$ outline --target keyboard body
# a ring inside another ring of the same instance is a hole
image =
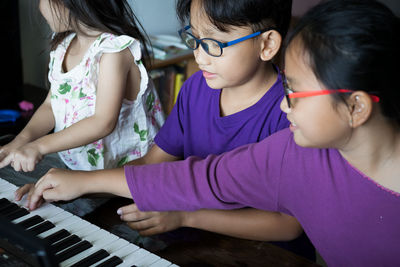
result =
[[[71,266],[138,266],[165,267],[176,267],[176,265],[107,231],[85,220],[49,203],[45,204],[39,208],[33,211],[28,211],[24,206],[26,199],[16,202],[14,199],[14,193],[17,187],[3,179],[0,178],[0,216],[4,217],[12,223],[27,230],[30,233],[49,244],[60,266],[64,267]]]

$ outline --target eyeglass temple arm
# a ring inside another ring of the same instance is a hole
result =
[[[227,47],[235,44],[246,40],[252,38],[261,34],[261,31],[257,31],[259,32],[256,32],[247,36],[225,43],[222,43],[222,47]]]
[[[339,89],[335,90],[324,90],[309,92],[297,92],[289,94],[288,95],[289,98],[299,98],[313,96],[322,95],[326,95],[334,93],[332,92],[344,93],[348,93],[353,92],[352,90],[344,89]],[[369,94],[373,102],[379,102],[380,100],[381,99],[377,96],[372,94]]]

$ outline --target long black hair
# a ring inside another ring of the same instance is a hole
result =
[[[269,27],[274,27],[281,35],[283,40],[288,30],[291,18],[292,0],[201,0],[201,3],[204,8],[205,12],[210,20],[220,31],[225,32],[229,30],[228,26],[250,26],[255,32]],[[178,17],[182,24],[185,24],[190,18],[190,8],[192,0],[178,0],[176,4],[176,9]]]
[[[74,30],[64,32],[56,33],[52,39],[50,44],[52,50],[56,48],[59,43],[69,34],[73,31],[78,33],[80,30],[79,24],[81,23],[92,29],[103,32],[108,32],[117,35],[128,35],[138,40],[142,45],[142,51],[144,51],[144,59],[149,58],[149,54],[145,44],[148,43],[148,37],[139,21],[133,12],[127,0],[92,0],[88,1],[84,0],[48,0],[52,7],[54,15],[60,14],[60,8],[65,7],[70,12],[66,22],[69,27]]]
[[[377,94],[380,98],[380,104],[384,116],[395,121],[400,125],[400,95],[398,73],[400,61],[400,25],[399,18],[388,8],[382,3],[372,0],[331,0],[322,3],[309,10],[300,20],[286,40],[286,49],[295,38],[300,38],[305,58],[319,81],[330,89],[337,89],[341,88],[364,91]],[[342,94],[336,94],[332,96],[339,101],[346,97]]]

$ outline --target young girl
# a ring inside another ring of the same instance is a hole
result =
[[[194,55],[201,71],[193,75],[184,85],[180,92],[177,103],[155,139],[155,144],[146,156],[131,163],[136,165],[151,164],[182,159],[192,156],[205,157],[210,154],[220,154],[246,144],[257,142],[277,131],[287,127],[289,123],[279,107],[283,94],[281,79],[276,67],[271,63],[271,59],[278,53],[282,39],[288,30],[291,14],[291,1],[283,1],[247,0],[237,1],[232,6],[232,1],[198,0],[179,0],[177,4],[177,11],[183,23],[190,21],[190,27],[185,27],[180,33],[185,43],[194,51]],[[122,219],[129,222],[129,226],[139,231],[142,236],[165,232],[184,226],[198,228],[243,238],[272,241],[290,240],[302,233],[301,227],[293,217],[284,214],[267,212],[253,209],[246,209],[234,211],[224,211],[204,210],[196,212],[179,212],[147,213],[138,211],[135,204],[121,208]],[[304,236],[297,242],[281,244],[286,248],[310,258],[314,257],[314,249]],[[244,235],[240,228],[250,228],[255,230]]]
[[[286,96],[281,105],[291,123],[290,127],[258,143],[245,146],[219,156],[210,156],[203,160],[192,156],[184,161],[148,166],[127,166],[125,170],[103,172],[86,180],[84,184],[76,186],[68,181],[80,178],[60,170],[52,170],[36,184],[36,189],[31,198],[32,208],[41,196],[50,201],[74,198],[86,193],[97,192],[108,192],[126,197],[132,196],[141,210],[196,210],[202,208],[230,209],[250,206],[261,209],[280,211],[295,216],[329,266],[399,266],[400,218],[400,122],[399,95],[396,66],[400,60],[399,43],[399,19],[380,2],[351,0],[341,1],[331,0],[314,7],[301,20],[289,39],[285,55],[287,82],[285,86]]]
[[[118,167],[131,160],[142,156],[146,153],[163,121],[163,116],[156,92],[149,80],[146,70],[142,62],[141,44],[145,42],[144,36],[140,31],[127,1],[118,1],[40,0],[39,9],[54,33],[51,43],[50,63],[48,76],[52,87],[45,101],[39,108],[23,131],[10,143],[0,149],[0,168],[11,164],[15,171],[32,172],[44,155],[57,152],[65,165],[72,170],[92,170]],[[48,134],[53,128],[55,133]],[[11,181],[19,185],[19,181]]]

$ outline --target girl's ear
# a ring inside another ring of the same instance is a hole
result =
[[[281,36],[278,32],[274,30],[270,30],[261,34],[260,39],[261,37],[261,45],[260,58],[264,61],[269,61],[273,59],[273,58],[278,52],[281,46],[282,40]]]
[[[347,101],[349,109],[350,109],[350,117],[349,121],[350,127],[355,128],[356,128],[362,125],[370,118],[372,111],[373,107],[373,103],[371,98],[370,97],[366,92],[360,91],[355,91],[350,97]]]

